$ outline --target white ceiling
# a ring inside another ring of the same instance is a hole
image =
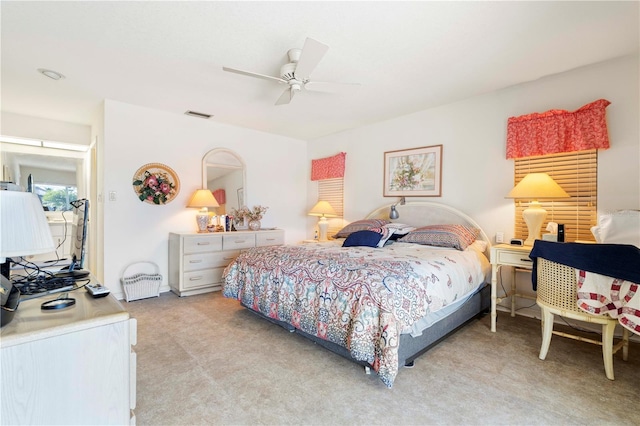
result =
[[[3,111],[87,125],[104,98],[182,114],[189,109],[214,115],[212,120],[306,140],[433,107],[596,62],[635,53],[639,50],[639,2],[360,2],[237,2],[132,2],[13,2],[1,1],[1,107]],[[222,65],[276,76],[289,48],[301,47],[308,36],[331,46],[311,77],[317,81],[353,82],[363,84],[357,93],[346,96],[311,93],[300,93],[289,105],[273,106],[285,87],[276,83],[222,71]],[[54,69],[67,77],[57,82],[36,73],[37,68]]]

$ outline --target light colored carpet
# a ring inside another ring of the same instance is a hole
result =
[[[257,317],[217,292],[182,298],[169,293],[153,298],[123,304],[138,321],[137,368],[137,407],[135,411],[138,425],[229,425],[233,424],[360,425],[386,424],[429,425],[435,424],[480,425],[592,424],[639,425],[640,418],[637,412],[640,380],[640,345],[632,342],[627,363],[622,361],[620,352],[614,359],[615,381],[606,380],[599,346],[554,336],[546,361],[539,360],[540,325],[538,320],[499,312],[497,333],[491,333],[489,315],[473,321],[419,358],[412,369],[401,368],[392,389],[387,389],[375,374],[365,375],[363,368],[271,323]]]

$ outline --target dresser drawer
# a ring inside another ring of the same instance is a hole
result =
[[[505,265],[518,266],[526,268],[532,268],[534,262],[529,258],[528,253],[513,252],[505,251],[497,251],[497,263]]]
[[[214,252],[212,253],[199,253],[195,254],[185,255],[184,258],[183,271],[192,271],[210,268],[215,267],[222,266],[220,258],[221,252]]]
[[[201,236],[191,236],[184,238],[184,252],[188,254],[191,253],[198,253],[222,250],[222,239],[220,235],[205,235]]]
[[[250,248],[255,246],[256,239],[255,234],[251,233],[234,233],[232,234],[227,234],[223,235],[223,246],[224,250],[229,250]]]
[[[221,267],[219,268],[215,268],[204,270],[189,272],[184,273],[183,289],[186,290],[202,287],[208,286],[222,282],[222,273],[225,268]]]
[[[256,246],[263,246],[284,245],[284,232],[267,232],[263,233],[256,233]]]

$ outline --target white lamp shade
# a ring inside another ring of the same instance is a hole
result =
[[[200,189],[195,192],[186,207],[193,208],[214,208],[219,207],[219,204],[215,198],[210,190],[206,189]]]
[[[541,199],[566,198],[571,198],[547,173],[530,173],[525,176],[509,193],[505,198],[524,199],[536,200]]]
[[[335,211],[328,201],[319,201],[311,210],[308,214],[312,216],[329,217],[338,217]]]
[[[0,259],[47,253],[53,252],[55,248],[50,229],[41,202],[35,194],[27,192],[9,191],[1,190],[0,195]]]

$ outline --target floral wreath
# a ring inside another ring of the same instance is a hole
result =
[[[177,175],[172,169],[165,165],[156,163],[152,163],[141,167],[135,174],[133,180],[134,189],[140,201],[146,202],[157,205],[165,204],[171,201],[179,193],[179,181]]]

